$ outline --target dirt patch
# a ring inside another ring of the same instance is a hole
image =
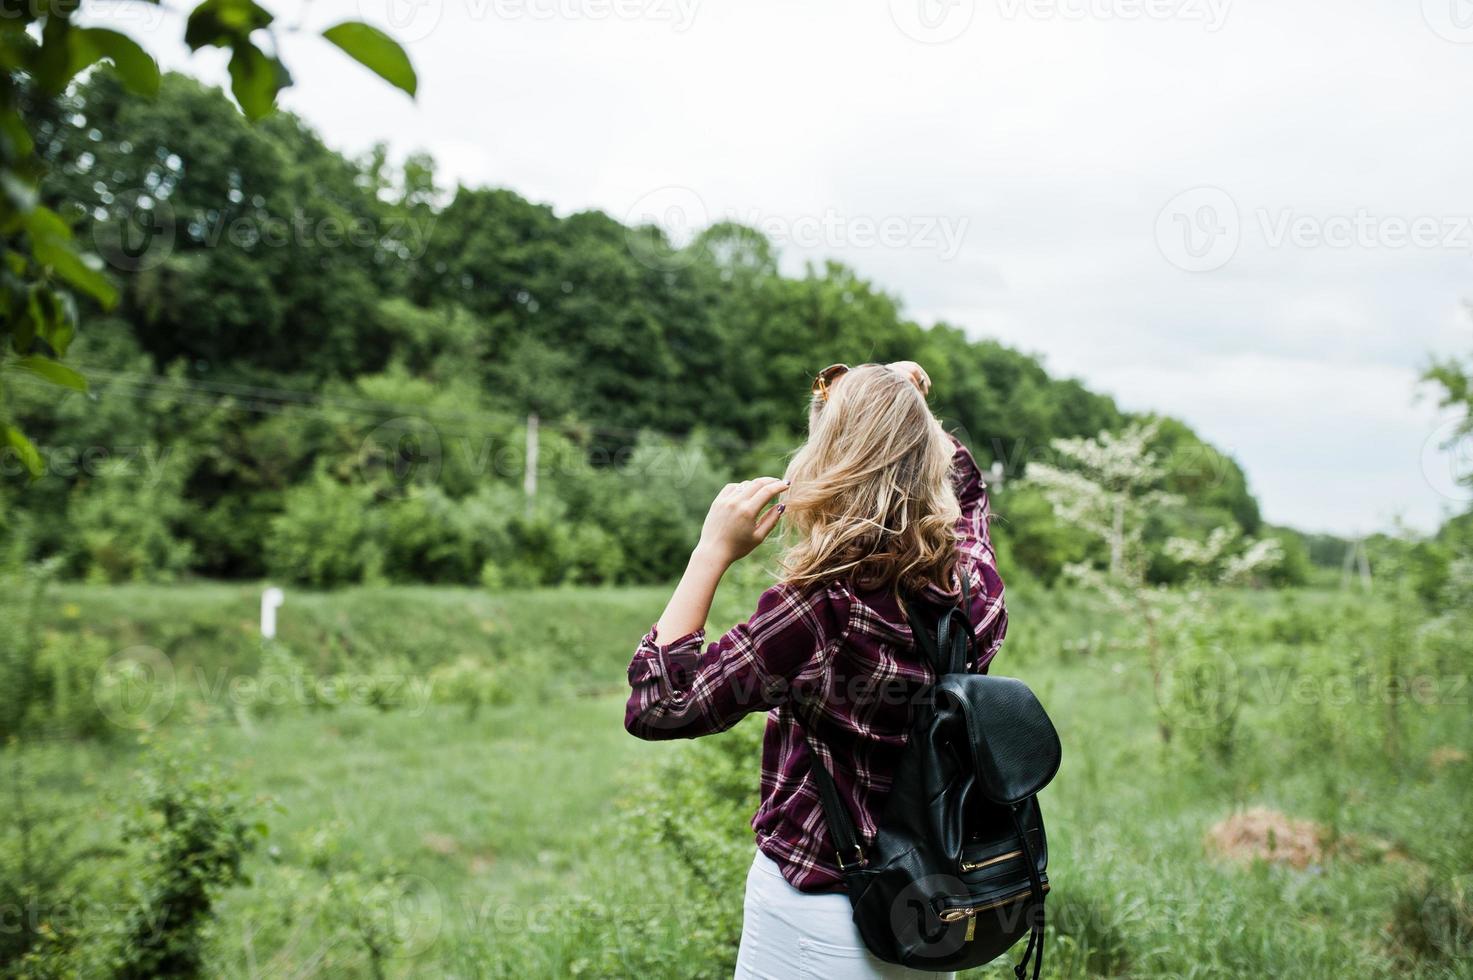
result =
[[[1323,861],[1328,854],[1323,842],[1328,838],[1324,828],[1312,821],[1292,818],[1278,811],[1263,807],[1255,807],[1220,821],[1209,830],[1206,839],[1207,849],[1228,860],[1246,864],[1259,860],[1302,868]]]
[[[1453,766],[1462,764],[1468,761],[1468,754],[1461,749],[1451,746],[1443,746],[1433,750],[1428,757],[1428,762],[1432,769],[1438,771]]]
[[[1407,860],[1406,855],[1388,841],[1378,838],[1356,835],[1334,836],[1328,828],[1311,820],[1294,818],[1272,808],[1254,807],[1225,818],[1208,831],[1204,842],[1208,851],[1223,859],[1244,864],[1260,861],[1286,865],[1298,869],[1325,863],[1332,858],[1352,860]]]
[[[457,853],[460,848],[459,842],[453,836],[431,832],[423,835],[422,844],[429,850],[438,855],[447,856]]]

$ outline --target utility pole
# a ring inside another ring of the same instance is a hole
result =
[[[1368,592],[1372,590],[1372,574],[1363,537],[1349,542],[1342,566],[1342,589],[1348,588],[1354,575],[1358,570],[1360,583],[1363,589]]]
[[[535,412],[527,416],[524,485],[527,516],[531,516],[534,509],[537,490],[537,481],[539,446],[539,417]]]

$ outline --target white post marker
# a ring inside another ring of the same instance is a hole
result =
[[[527,416],[526,427],[526,442],[524,488],[526,512],[530,518],[533,512],[536,494],[539,459],[539,417],[535,412]]]
[[[277,587],[269,587],[262,592],[260,622],[260,628],[263,639],[269,640],[275,638],[277,622],[276,611],[284,602],[284,591]]]

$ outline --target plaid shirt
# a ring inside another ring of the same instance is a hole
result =
[[[812,754],[803,729],[811,733],[865,844],[869,846],[909,734],[914,704],[935,681],[935,673],[914,648],[907,619],[893,595],[883,590],[862,590],[840,581],[800,588],[781,583],[764,592],[752,617],[706,647],[704,629],[661,645],[653,629],[640,641],[628,670],[631,691],[624,724],[633,735],[650,740],[694,737],[726,730],[750,712],[768,710],[762,756],[761,803],[752,821],[759,849],[778,864],[787,880],[802,891],[831,891],[844,889],[812,770]],[[978,641],[972,671],[984,672],[1002,644],[1008,621],[989,531],[986,487],[969,452],[958,443],[951,473],[963,515],[957,526],[959,556],[972,581],[971,617]],[[947,594],[933,586],[930,598],[941,599]]]

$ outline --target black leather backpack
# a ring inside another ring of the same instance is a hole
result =
[[[937,683],[917,704],[913,727],[872,845],[864,849],[827,768],[814,751],[815,772],[823,808],[853,910],[853,918],[868,949],[881,960],[923,970],[946,971],[976,967],[1003,955],[1027,931],[1030,942],[1013,972],[1021,980],[1032,957],[1035,980],[1042,969],[1047,857],[1045,830],[1036,794],[1054,777],[1062,754],[1056,730],[1038,700],[1024,683],[1016,679],[967,673],[975,638],[967,616],[969,583],[962,579],[962,604],[929,616],[915,601],[906,605],[917,646],[936,668]]]

